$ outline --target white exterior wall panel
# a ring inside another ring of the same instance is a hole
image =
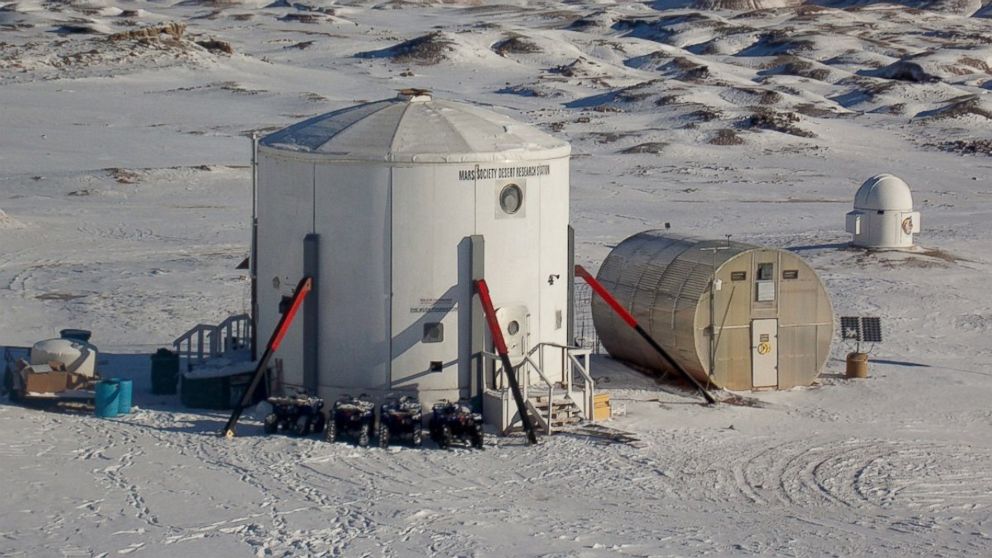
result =
[[[467,239],[475,230],[475,192],[472,184],[458,181],[458,166],[421,166],[393,167],[392,337],[392,389],[438,392],[423,397],[425,401],[435,398],[458,398],[460,385],[466,387],[470,365],[467,353],[460,359],[459,340],[470,333],[471,271]],[[443,339],[439,342],[423,343],[425,324],[442,323]],[[430,371],[431,361],[442,362],[442,371]]]
[[[291,296],[303,273],[303,239],[311,230],[312,216],[313,164],[289,161],[260,152],[258,174],[258,232],[257,249],[259,256],[257,264],[258,281],[257,292],[259,309],[258,330],[259,344],[265,344],[280,319],[278,308],[282,296]],[[277,367],[282,369],[284,382],[290,387],[302,387],[303,339],[302,320],[296,320],[289,329],[280,348],[272,358]]]
[[[528,349],[535,344],[540,327],[539,301],[540,295],[539,279],[540,207],[539,185],[536,181],[498,178],[477,180],[475,186],[477,203],[476,208],[476,233],[485,237],[485,275],[496,309],[503,307],[522,306],[527,309],[524,344]],[[507,215],[500,209],[498,201],[499,191],[511,184],[515,184],[523,190],[523,204],[515,215]],[[493,167],[500,168],[515,167],[514,163],[504,163]]]
[[[316,210],[316,233],[320,235],[319,262],[319,383],[326,398],[336,398],[339,392],[388,390],[389,370],[390,269],[391,231],[389,186],[391,169],[384,165],[335,164],[316,166],[315,206]]]
[[[538,179],[538,187],[535,192],[541,199],[539,258],[539,288],[540,298],[537,312],[540,317],[540,341],[568,345],[567,328],[569,317],[567,304],[569,270],[567,229],[569,221],[569,159],[549,160],[550,173]],[[544,363],[545,373],[551,381],[564,381],[560,350],[545,348]],[[554,276],[553,283],[548,280]]]

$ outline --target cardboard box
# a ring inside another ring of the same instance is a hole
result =
[[[57,371],[46,365],[31,365],[25,367],[20,371],[25,393],[38,394],[58,393],[69,390],[85,387],[88,382],[88,378],[82,375],[63,371]]]

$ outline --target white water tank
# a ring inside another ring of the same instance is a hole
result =
[[[87,343],[69,339],[59,338],[40,341],[34,344],[30,351],[29,358],[30,364],[35,365],[47,364],[52,361],[58,361],[64,363],[68,372],[74,372],[89,377],[93,377],[95,373],[97,351],[93,346]]]
[[[482,314],[473,311],[472,236],[484,237],[484,273],[505,329],[512,329],[516,352],[543,342],[567,343],[569,144],[500,114],[472,105],[435,99],[417,90],[393,98],[362,104],[318,116],[264,137],[259,143],[257,165],[257,284],[259,341],[263,343],[277,323],[280,299],[289,295],[308,267],[315,277],[316,317],[303,309],[273,360],[284,390],[306,389],[330,400],[345,392],[381,398],[390,391],[415,391],[426,406],[441,398],[479,395],[468,390],[478,383],[476,366]],[[547,358],[547,375],[561,374],[556,358]]]
[[[904,181],[890,174],[881,174],[871,178],[860,187],[855,196],[854,210],[846,214],[846,231],[852,234],[852,245],[868,248],[883,249],[904,249],[913,247],[913,234],[920,232],[920,213],[913,210],[913,201],[909,187]]]

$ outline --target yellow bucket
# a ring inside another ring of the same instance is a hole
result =
[[[849,378],[868,378],[868,356],[866,353],[852,352],[846,356],[846,376]]]

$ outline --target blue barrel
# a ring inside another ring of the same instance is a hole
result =
[[[133,382],[129,379],[120,379],[118,381],[120,386],[120,390],[118,404],[118,414],[128,414],[131,412],[132,402],[132,394]]]
[[[97,417],[108,418],[117,416],[119,411],[119,403],[121,390],[119,381],[114,379],[100,381],[96,384],[95,393],[95,413]]]

